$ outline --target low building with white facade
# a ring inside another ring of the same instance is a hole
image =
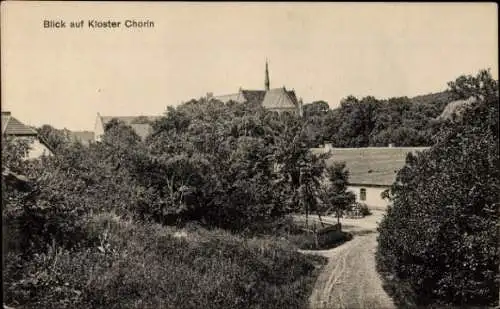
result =
[[[382,198],[382,193],[389,188],[394,183],[397,173],[405,164],[408,153],[416,153],[427,149],[430,147],[377,147],[355,148],[339,148],[325,147],[310,149],[314,153],[330,153],[330,157],[326,161],[327,166],[331,165],[335,162],[344,162],[349,172],[349,184],[348,189],[356,195],[356,201],[367,204],[370,209],[385,209],[390,202],[386,199]]]

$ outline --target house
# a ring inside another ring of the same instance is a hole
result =
[[[97,115],[93,133],[95,141],[100,141],[105,130],[105,125],[113,119],[116,119],[130,126],[139,137],[144,140],[152,131],[152,127],[151,123],[161,118],[161,116],[103,116],[102,117],[98,112]]]
[[[2,139],[6,138],[10,138],[26,140],[30,142],[30,149],[26,155],[26,159],[33,159],[38,158],[45,155],[53,155],[53,152],[46,142],[41,139],[36,130],[24,124],[17,119],[12,116],[10,112],[1,111]]]
[[[302,100],[298,100],[294,90],[287,90],[284,86],[281,88],[270,88],[270,80],[269,75],[268,64],[266,61],[264,90],[244,90],[241,87],[237,93],[215,96],[211,94],[207,94],[207,99],[214,99],[226,103],[230,101],[234,101],[240,103],[249,103],[254,102],[260,104],[267,109],[278,112],[278,113],[285,112],[297,113],[299,116],[303,116],[303,105]]]
[[[367,204],[370,209],[384,209],[388,206],[389,201],[382,198],[382,193],[394,183],[397,173],[405,165],[407,153],[415,153],[423,151],[430,147],[367,147],[365,148],[314,148],[310,150],[316,154],[328,152],[332,155],[326,161],[327,166],[331,165],[335,162],[344,162],[349,172],[349,179],[348,190],[352,191],[356,196],[356,201]]]

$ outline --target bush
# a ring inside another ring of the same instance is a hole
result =
[[[498,98],[489,99],[470,109],[462,122],[457,123],[440,137],[438,143],[429,150],[415,156],[409,155],[404,168],[399,172],[390,192],[393,203],[380,225],[379,245],[377,255],[379,270],[392,279],[392,288],[395,297],[404,307],[434,305],[490,305],[498,302],[499,291],[498,280],[499,261],[498,256],[498,194],[500,187],[498,137]]]
[[[138,224],[111,214],[93,215],[86,227],[89,236],[100,240],[96,246],[74,250],[52,247],[45,252],[38,254],[29,262],[12,253],[7,257],[4,277],[6,286],[4,300],[6,304],[28,308],[170,308],[306,308],[309,295],[317,273],[316,267],[325,262],[323,258],[303,255],[285,243],[271,238],[242,239],[222,230],[207,231],[191,225],[175,238],[176,228],[163,227],[157,224]]]
[[[364,203],[360,203],[358,206],[361,214],[364,216],[367,216],[372,214],[370,210],[366,204]]]

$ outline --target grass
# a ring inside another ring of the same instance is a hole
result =
[[[4,302],[12,307],[33,308],[164,308],[188,309],[201,308],[305,308],[320,266],[326,262],[322,257],[299,254],[290,242],[274,237],[256,237],[248,239],[234,235],[222,230],[208,230],[192,225],[182,230],[150,223],[145,224],[123,219],[115,215],[107,213],[93,216],[86,226],[89,239],[98,239],[96,246],[69,250],[52,246],[46,253],[36,255],[29,261],[23,261],[20,256],[13,252],[8,253],[4,270]]]

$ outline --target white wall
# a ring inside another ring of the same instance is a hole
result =
[[[386,209],[389,203],[389,200],[382,199],[381,195],[383,191],[389,188],[387,187],[380,187],[358,186],[348,186],[348,190],[352,191],[356,196],[356,201],[358,202],[367,204],[369,208],[374,209]],[[360,189],[365,187],[366,191],[366,200],[361,202],[360,197]]]
[[[30,148],[25,159],[35,159],[45,155],[45,156],[49,156],[53,155],[51,151],[42,143],[35,137],[33,136],[16,136],[15,139],[26,140],[30,142]]]
[[[52,152],[43,144],[37,139],[34,139],[29,150],[27,159],[31,159],[38,158],[42,156],[48,156],[52,155]]]
[[[97,141],[101,141],[101,138],[104,133],[104,127],[100,115],[98,114],[96,118],[96,120],[94,128],[94,140]]]

